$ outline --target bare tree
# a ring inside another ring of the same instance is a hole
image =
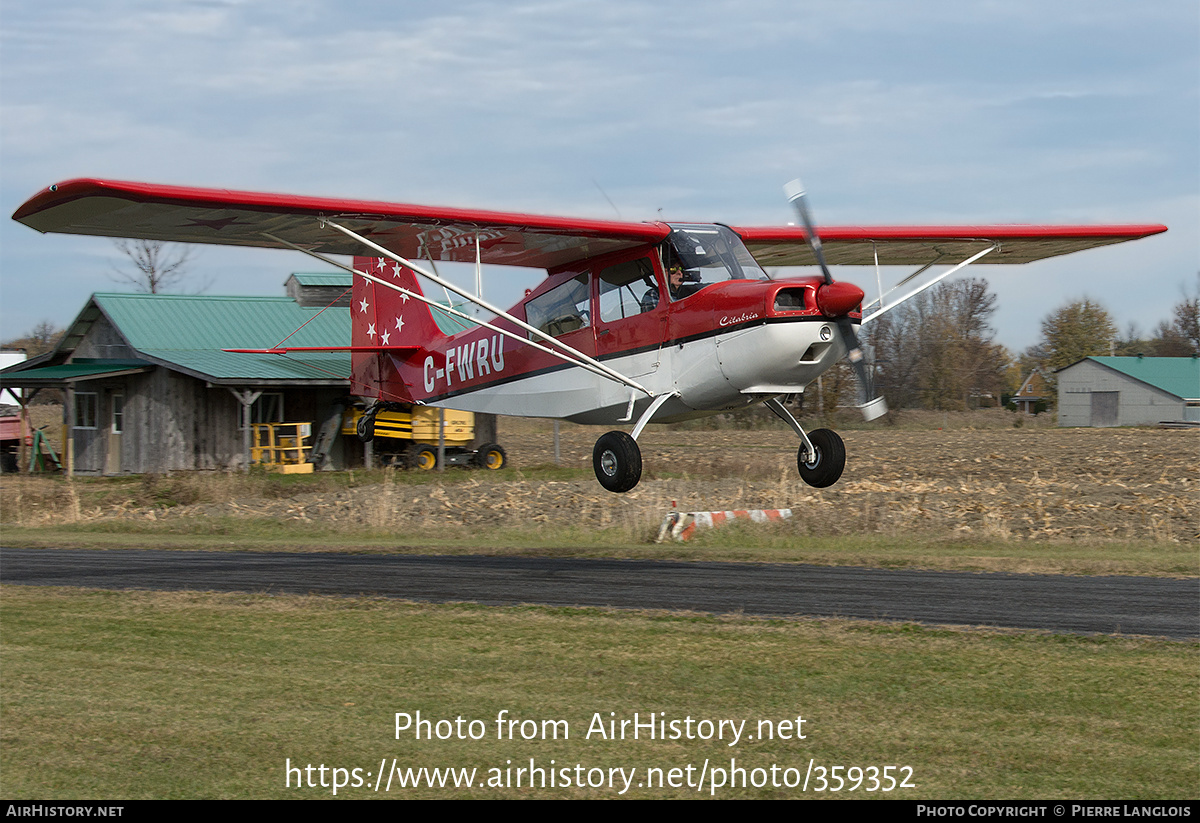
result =
[[[994,334],[989,322],[997,299],[983,279],[968,278],[934,287],[880,318],[866,335],[874,351],[879,373],[876,380],[893,408],[918,407],[937,409],[967,409],[985,395],[998,396],[1005,386],[1005,373],[1011,358],[1002,347],[992,342]]]
[[[186,279],[188,266],[194,254],[194,249],[189,246],[180,246],[155,240],[114,240],[117,248],[128,258],[130,270],[114,267],[115,273],[111,278],[116,282],[130,285],[139,291],[156,294],[174,290]],[[206,290],[211,283],[204,281],[189,291],[196,293]]]
[[[40,355],[53,349],[66,331],[57,327],[48,320],[43,320],[34,326],[32,330],[22,337],[3,342],[2,347],[8,349],[23,349],[30,358]]]
[[[1174,307],[1174,318],[1173,329],[1176,336],[1182,340],[1184,349],[1183,356],[1189,356],[1193,354],[1200,354],[1200,273],[1198,273],[1197,282],[1197,291],[1191,295],[1185,294],[1184,300]]]

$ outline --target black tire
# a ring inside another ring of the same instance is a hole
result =
[[[430,471],[436,469],[438,464],[437,454],[437,450],[427,445],[423,445],[418,447],[413,454],[412,459],[412,464],[414,468],[424,471]]]
[[[816,449],[816,455],[809,455],[806,445],[802,444],[799,449],[797,459],[799,473],[804,482],[816,488],[825,488],[836,483],[844,471],[846,459],[844,442],[836,432],[826,429],[818,429],[808,433],[809,440]]]
[[[374,436],[375,413],[364,413],[359,418],[357,422],[356,429],[357,436],[360,441],[365,443],[370,442]]]
[[[613,431],[603,435],[597,440],[593,452],[593,465],[597,479],[604,488],[614,493],[622,493],[633,489],[640,480],[642,465],[640,450],[633,438],[625,432]]]
[[[475,462],[477,467],[488,470],[498,470],[504,467],[507,463],[506,454],[503,448],[498,444],[493,443],[484,446],[478,450],[475,456]]]

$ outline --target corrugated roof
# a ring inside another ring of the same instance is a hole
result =
[[[348,379],[350,374],[350,354],[345,352],[312,352],[283,355],[234,354],[221,351],[226,348],[269,348],[287,340],[288,346],[346,346],[351,344],[351,321],[348,307],[304,308],[288,297],[230,297],[101,293],[92,298],[137,352],[216,379],[294,380],[299,379]]]
[[[1140,381],[1187,400],[1200,399],[1200,358],[1190,357],[1091,357],[1090,359]]]
[[[143,360],[127,359],[97,359],[79,358],[70,363],[49,366],[20,369],[6,369],[3,378],[6,385],[27,385],[31,381],[44,381],[52,383],[71,382],[107,375],[153,368],[154,364]]]

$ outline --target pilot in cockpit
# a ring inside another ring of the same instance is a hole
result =
[[[668,269],[668,283],[671,299],[676,300],[683,299],[699,291],[702,286],[697,275],[686,273],[680,265],[671,265]]]

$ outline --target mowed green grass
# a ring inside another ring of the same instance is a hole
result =
[[[617,797],[624,783],[608,788],[609,769],[637,769],[625,797],[708,797],[713,776],[696,792],[702,763],[728,770],[732,759],[764,787],[719,787],[717,797],[1072,798],[1189,798],[1198,792],[1197,644],[1134,639],[950,630],[829,620],[774,621],[748,618],[567,609],[423,605],[381,600],[198,593],[109,592],[6,586],[0,592],[0,758],[0,792],[11,798],[332,798],[332,787],[287,787],[285,764],[359,770],[365,786],[340,788],[337,797]],[[756,734],[759,721],[803,721],[804,739],[714,740],[610,740],[585,736],[592,718],[630,720],[664,713],[669,720],[747,721],[744,734]],[[408,788],[374,792],[374,774],[393,759],[404,768],[474,768],[476,784],[499,779],[503,788]],[[912,787],[881,791],[818,792],[817,767],[910,766]],[[419,712],[423,718],[484,722],[484,739],[415,740],[409,731],[396,738],[394,714]],[[502,710],[515,720],[567,720],[570,739],[497,739],[495,719]],[[539,767],[605,780],[604,787],[509,787],[532,757]],[[680,770],[678,788],[640,787],[649,768]],[[778,781],[810,776],[809,790],[771,786],[771,766]]]

